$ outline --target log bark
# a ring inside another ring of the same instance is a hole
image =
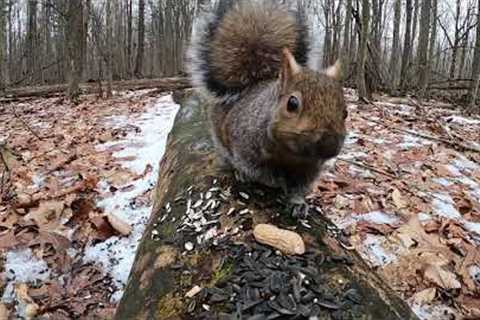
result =
[[[270,223],[283,228],[296,228],[306,242],[307,251],[320,251],[330,262],[317,264],[318,272],[327,279],[326,291],[338,286],[345,288],[357,288],[363,298],[358,308],[348,310],[351,319],[383,319],[396,320],[417,319],[405,302],[364,262],[356,251],[344,248],[331,230],[335,229],[334,225],[318,214],[312,214],[310,221],[312,229],[302,227],[285,212],[285,205],[278,201],[278,191],[257,186],[242,184],[235,181],[230,172],[221,169],[216,162],[213,147],[209,136],[206,102],[196,97],[183,100],[172,132],[169,137],[166,152],[161,162],[157,185],[154,190],[152,214],[140,244],[125,292],[116,312],[115,319],[199,319],[218,319],[220,307],[213,305],[207,313],[198,302],[195,311],[189,314],[193,300],[186,297],[186,293],[196,285],[205,288],[232,281],[229,276],[236,271],[236,263],[225,264],[225,259],[231,253],[226,243],[233,243],[255,248],[252,232],[253,226],[259,223]],[[212,187],[231,191],[231,195],[222,200],[218,209],[218,230],[238,230],[229,233],[217,243],[211,241],[198,245],[190,233],[178,231],[185,216],[187,199],[196,197],[201,193],[207,197],[207,193]],[[240,206],[242,202],[250,211],[245,214],[227,214],[230,208]],[[323,309],[319,319],[331,319],[331,310]],[[188,241],[195,247],[190,251],[186,250]],[[242,192],[248,192],[250,197],[246,200]]]
[[[164,91],[171,91],[185,89],[191,86],[190,82],[187,78],[176,77],[172,78],[146,79],[137,80],[117,81],[112,84],[114,90],[136,90],[154,88]],[[8,89],[0,94],[0,102],[6,102],[15,101],[24,98],[46,97],[59,96],[64,95],[68,84],[62,84],[60,85],[56,85],[33,87],[25,87],[12,89]],[[94,82],[84,83],[80,85],[80,91],[83,93],[97,93],[98,89],[98,82]]]

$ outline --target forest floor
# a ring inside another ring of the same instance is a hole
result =
[[[164,151],[166,138],[178,108],[169,95],[160,96],[152,90],[120,91],[110,100],[97,99],[94,95],[86,96],[75,106],[60,98],[39,99],[0,105],[0,193],[0,252],[5,253],[0,260],[0,319],[46,315],[51,319],[92,318],[110,318],[122,294],[139,240],[150,213],[150,193],[156,182],[159,161]],[[480,317],[480,139],[480,118],[466,117],[455,107],[433,101],[420,104],[416,99],[381,96],[371,105],[358,105],[354,91],[347,90],[349,105],[349,135],[340,158],[331,161],[314,187],[312,200],[322,207],[325,215],[347,234],[352,244],[378,273],[383,275],[395,290],[400,293],[422,319],[452,319],[451,315]]]

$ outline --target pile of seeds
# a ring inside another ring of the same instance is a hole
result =
[[[211,319],[213,313],[217,319],[247,319],[251,320],[274,319],[311,319],[329,313],[332,319],[349,319],[349,314],[359,314],[362,298],[356,289],[339,287],[333,288],[327,284],[327,280],[318,270],[318,266],[326,261],[349,262],[338,258],[326,258],[320,253],[308,252],[302,256],[283,256],[267,247],[255,243],[249,248],[232,244],[230,251],[236,257],[232,257],[233,270],[231,274],[217,283],[215,287],[203,289],[197,296],[190,310],[198,319]]]

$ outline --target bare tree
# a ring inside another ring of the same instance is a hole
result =
[[[406,0],[406,24],[404,36],[404,41],[402,57],[401,72],[401,85],[404,89],[407,83],[408,83],[407,78],[407,72],[409,67],[411,54],[412,50],[411,33],[412,15],[412,0]]]
[[[37,21],[37,0],[28,0],[28,5],[27,16],[28,14],[27,31],[26,54],[27,64],[26,62],[27,69],[26,71],[29,75],[29,79],[32,84],[34,81],[33,77],[36,70],[36,61],[37,53],[36,55]]]
[[[398,63],[400,61],[398,60],[400,45],[400,32],[401,10],[401,0],[395,0],[394,19],[393,23],[394,23],[393,35],[392,48],[390,59],[390,64],[391,86],[392,90],[396,88]]]
[[[69,78],[68,95],[72,101],[76,101],[80,93],[79,86],[82,77],[83,69],[83,52],[82,47],[84,43],[84,38],[86,35],[84,28],[84,5],[83,0],[69,0],[67,5],[66,20],[66,33],[67,51],[68,59],[67,64],[69,68]]]
[[[429,65],[427,60],[428,56],[429,32],[430,32],[431,0],[423,0],[421,8],[421,19],[420,28],[419,43],[417,53],[417,63],[419,74],[418,81],[418,85],[421,91],[420,97],[424,97],[426,93],[428,83],[429,69]]]
[[[345,13],[345,21],[343,38],[342,53],[342,57],[343,63],[346,68],[349,68],[350,62],[350,56],[349,52],[351,39],[351,24],[352,0],[346,0]]]
[[[359,97],[366,99],[370,99],[370,93],[367,87],[366,82],[366,67],[368,48],[369,22],[370,24],[370,7],[369,0],[362,0],[361,23],[362,23],[358,57],[357,62],[357,85]]]
[[[438,4],[438,0],[433,0],[432,3],[431,15],[430,19],[431,25],[431,30],[429,47],[429,51],[428,60],[430,65],[429,72],[431,72],[432,67],[434,64],[434,55],[436,46],[437,28],[437,24]]]
[[[476,103],[479,94],[480,78],[480,0],[478,0],[477,9],[477,13],[476,39],[475,46],[474,55],[472,63],[472,73],[471,78],[475,81],[472,81],[472,85],[471,92],[472,97],[471,101],[472,107]]]
[[[135,69],[134,73],[136,77],[142,77],[143,71],[144,50],[145,48],[145,0],[139,0],[138,13],[138,44],[136,60]]]
[[[106,63],[107,85],[107,98],[112,96],[112,92],[113,70],[113,32],[112,11],[111,0],[106,0]]]
[[[0,0],[0,91],[4,90],[6,82],[6,75],[7,73],[6,68],[7,64],[6,53],[6,49],[7,45],[6,40],[6,18],[5,14],[6,10],[6,5],[5,0]]]

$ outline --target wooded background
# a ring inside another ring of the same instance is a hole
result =
[[[0,92],[13,87],[69,83],[68,94],[72,97],[79,95],[79,82],[105,80],[108,85],[114,80],[167,77],[185,74],[184,54],[202,6],[214,6],[214,0],[0,0]],[[318,64],[327,66],[340,56],[344,61],[347,84],[357,87],[362,98],[370,99],[372,92],[382,90],[397,94],[413,93],[425,98],[437,91],[456,92],[463,102],[474,105],[478,97],[480,78],[480,0],[301,0],[287,1],[291,6],[303,6],[308,14],[314,38],[319,50]]]

